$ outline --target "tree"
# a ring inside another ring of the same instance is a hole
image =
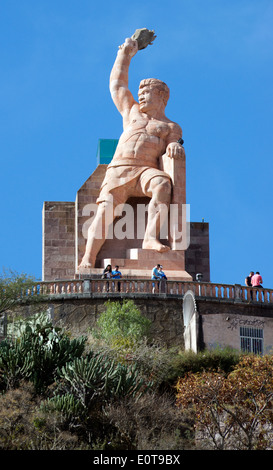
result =
[[[272,411],[273,401],[273,357],[245,356],[239,363],[234,370],[226,376],[221,372],[204,372],[195,374],[190,373],[184,378],[179,380],[177,384],[177,407],[182,408],[191,406],[195,416],[196,428],[197,435],[211,446],[217,449],[231,449],[238,450],[271,449],[273,444],[272,438],[273,424],[273,415]]]
[[[24,273],[20,274],[14,271],[4,269],[2,274],[0,274],[0,314],[3,313],[12,308],[22,300],[27,298],[31,298],[31,294],[33,294],[33,287],[37,284],[37,280],[35,278]]]

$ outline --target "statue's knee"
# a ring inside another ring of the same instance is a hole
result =
[[[153,197],[157,199],[159,201],[168,203],[170,200],[172,188],[170,180],[166,178],[164,179],[162,178],[161,180],[157,181],[153,189],[152,188]]]
[[[165,191],[163,192],[169,195],[171,195],[172,187],[171,183],[169,179],[165,179],[165,180],[162,184],[162,191]]]
[[[171,182],[169,179],[169,178],[158,176],[159,177],[155,177],[151,180],[150,187],[151,191],[162,191],[171,193],[171,189],[172,187]]]

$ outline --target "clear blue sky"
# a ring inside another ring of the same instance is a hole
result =
[[[130,72],[130,88],[136,98],[139,81],[147,77],[161,78],[170,86],[171,94],[166,111],[167,116],[181,125],[185,142],[187,173],[187,197],[192,221],[206,220],[210,225],[211,281],[226,283],[242,283],[249,270],[260,271],[264,279],[264,286],[273,288],[272,271],[273,258],[272,241],[273,229],[272,210],[273,60],[273,0],[182,0],[129,2],[120,0],[99,2],[87,0],[0,0],[0,110],[0,159],[1,224],[0,237],[0,268],[5,267],[41,278],[42,248],[42,206],[44,201],[74,201],[77,191],[95,169],[98,138],[120,138],[122,122],[108,91],[109,74],[119,45],[138,28],[145,27],[155,30],[157,37],[153,45],[138,53],[132,62]]]

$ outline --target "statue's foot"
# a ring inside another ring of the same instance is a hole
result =
[[[78,267],[78,269],[84,268],[82,269],[89,269],[93,267],[93,263],[92,263],[88,261],[86,261],[83,259]]]
[[[165,252],[170,250],[170,247],[166,245],[164,245],[157,240],[144,240],[142,246],[143,249],[152,249],[157,251],[161,253]]]

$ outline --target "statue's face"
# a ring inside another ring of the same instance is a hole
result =
[[[145,112],[151,111],[158,108],[159,101],[162,101],[160,90],[156,87],[150,86],[140,87],[138,94],[140,109],[140,111]]]

